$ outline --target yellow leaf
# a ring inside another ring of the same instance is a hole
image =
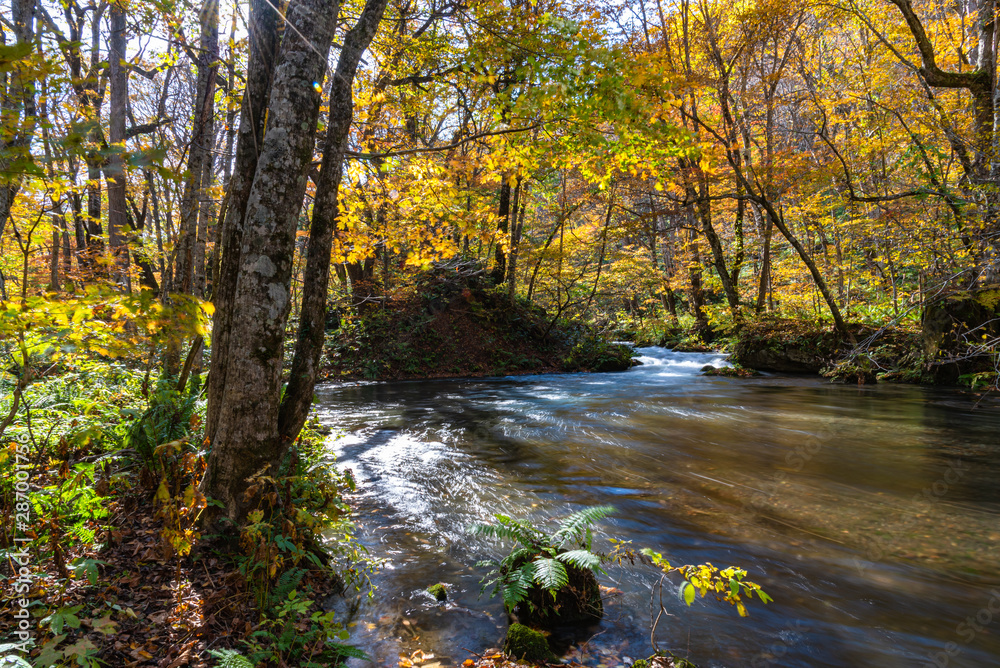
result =
[[[160,503],[167,503],[170,499],[170,495],[166,485],[166,481],[162,480],[157,490],[155,497],[156,501]]]

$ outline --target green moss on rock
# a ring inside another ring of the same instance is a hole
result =
[[[541,633],[519,623],[515,623],[509,626],[503,649],[505,653],[515,658],[531,662],[553,661],[557,659],[549,647],[546,637]]]
[[[439,602],[443,602],[447,600],[447,587],[442,583],[436,583],[425,590]]]

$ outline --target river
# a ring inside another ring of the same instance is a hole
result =
[[[399,657],[419,649],[453,665],[501,641],[507,621],[498,602],[479,595],[478,559],[499,555],[501,546],[469,535],[467,527],[498,512],[543,523],[588,505],[613,504],[618,512],[601,526],[600,550],[612,536],[661,552],[673,562],[740,566],[775,599],[765,607],[755,601],[744,619],[726,604],[699,599],[689,608],[668,589],[662,597],[669,615],[657,625],[657,644],[704,667],[771,666],[973,667],[1000,666],[1000,400],[957,390],[895,385],[836,385],[818,378],[772,375],[751,379],[708,378],[698,373],[704,364],[725,364],[723,356],[638,348],[643,365],[622,373],[537,375],[487,379],[333,384],[317,389],[319,419],[333,430],[330,447],[357,478],[358,537],[384,565],[374,575],[378,594],[362,601],[352,624],[352,638],[381,665],[395,666]],[[566,658],[609,668],[650,654],[650,588],[657,576],[648,567],[607,568],[604,620],[567,651]],[[449,602],[437,605],[422,589],[441,581],[450,587]]]

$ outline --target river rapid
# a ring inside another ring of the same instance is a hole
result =
[[[704,667],[773,666],[971,667],[1000,666],[1000,400],[957,390],[894,385],[841,386],[813,377],[776,376],[737,380],[699,375],[704,364],[724,365],[724,356],[642,348],[636,351],[643,365],[622,373],[537,375],[489,379],[333,384],[317,390],[319,420],[333,430],[328,446],[356,477],[359,538],[384,565],[374,575],[376,597],[362,599],[351,624],[352,638],[381,665],[392,666],[419,648],[446,667],[500,644],[508,622],[499,603],[480,594],[478,560],[501,555],[501,545],[468,535],[468,526],[501,513],[542,523],[588,505],[613,504],[618,512],[603,524],[595,548],[608,550],[610,536],[661,552],[673,562],[740,566],[775,599],[770,605],[751,604],[749,618],[709,598],[686,607],[670,586],[662,594],[667,613],[656,629],[656,643]],[[566,658],[610,668],[650,654],[650,593],[657,576],[649,567],[607,568],[606,618],[565,651]],[[449,587],[449,602],[439,605],[422,590],[440,581]]]

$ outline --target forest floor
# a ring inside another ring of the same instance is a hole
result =
[[[633,366],[631,347],[612,343],[586,325],[563,322],[523,299],[510,297],[505,286],[494,288],[491,280],[472,267],[439,267],[425,272],[415,284],[393,294],[385,302],[371,307],[362,316],[342,321],[340,327],[327,336],[325,380],[384,380],[430,378],[496,376],[567,371],[621,371]]]

